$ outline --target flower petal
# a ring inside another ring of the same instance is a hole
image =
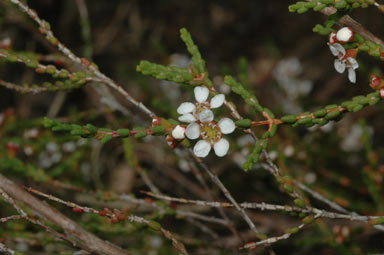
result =
[[[178,120],[182,122],[189,123],[196,121],[196,118],[190,113],[186,113],[188,114],[185,114],[179,117]]]
[[[197,122],[192,122],[194,123],[189,124],[186,130],[186,135],[188,138],[194,140],[192,139],[197,139],[200,135],[200,128],[199,124],[195,123]]]
[[[344,43],[347,42],[351,41],[351,40],[353,37],[353,31],[348,27],[344,27],[337,31],[336,35],[336,39],[339,41]]]
[[[208,109],[203,109],[198,115],[198,119],[202,122],[210,122],[214,119],[214,115],[212,111]]]
[[[334,64],[334,66],[337,72],[342,73],[345,71],[346,65],[346,64],[338,59],[335,59]]]
[[[232,119],[228,118],[224,118],[220,120],[218,124],[222,133],[224,134],[228,134],[232,133],[235,129],[235,124]]]
[[[356,83],[356,73],[354,69],[352,68],[348,68],[348,78],[351,83]]]
[[[209,153],[211,149],[211,145],[207,142],[203,140],[201,140],[197,142],[193,149],[194,154],[198,157],[206,157]]]
[[[201,86],[197,86],[199,87],[195,87],[194,92],[195,97],[196,101],[198,101],[200,103],[205,102],[207,99],[209,95],[209,91],[208,88]]]
[[[180,105],[177,109],[177,112],[180,114],[185,114],[193,112],[194,108],[195,110],[195,105],[193,103],[189,102],[185,102],[181,104]]]
[[[358,62],[356,61],[357,60],[351,57],[350,56],[347,60],[349,64],[349,66],[353,68],[353,69],[357,69],[359,66]]]
[[[335,56],[338,56],[339,54],[339,52],[336,47],[335,48],[333,44],[330,44],[328,43],[331,53]]]
[[[215,96],[211,99],[210,103],[210,107],[213,108],[217,108],[223,105],[225,99],[225,95],[223,94],[219,94]]]
[[[176,139],[184,139],[185,137],[185,133],[186,129],[183,127],[179,125],[177,125],[172,131],[172,136]]]
[[[344,47],[340,44],[338,43],[336,43],[332,45],[336,50],[338,53],[339,54],[334,56],[338,56],[341,55],[342,57],[345,56],[346,52]]]
[[[228,153],[229,147],[229,142],[224,138],[223,138],[218,141],[218,142],[214,144],[214,149],[215,153],[218,157],[222,157],[226,155]]]

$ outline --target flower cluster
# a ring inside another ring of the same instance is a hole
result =
[[[328,43],[331,51],[334,56],[337,57],[334,62],[334,66],[337,72],[342,73],[348,68],[348,78],[350,82],[355,83],[356,81],[356,73],[355,71],[359,66],[355,58],[356,58],[357,50],[353,49],[346,50],[340,43],[344,43],[349,42],[353,40],[354,34],[351,29],[347,27],[344,27],[339,30],[330,34],[329,43]]]
[[[189,139],[194,140],[200,138],[200,139],[195,145],[193,149],[194,154],[199,157],[206,157],[213,147],[216,156],[223,157],[228,153],[229,147],[229,143],[227,139],[223,138],[223,135],[232,133],[235,129],[235,124],[230,118],[223,118],[218,122],[214,121],[214,115],[211,109],[217,108],[223,105],[225,97],[222,93],[215,96],[209,101],[207,100],[209,95],[209,89],[203,86],[199,86],[194,88],[194,93],[196,101],[195,103],[189,102],[184,102],[178,107],[177,111],[180,115],[179,120],[180,121],[188,124],[187,128],[181,125],[178,125],[173,129],[172,134],[173,138],[178,139],[184,139],[185,135]]]

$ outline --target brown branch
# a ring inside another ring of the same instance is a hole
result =
[[[97,254],[113,255],[120,254],[128,254],[128,252],[116,246],[114,246],[102,240],[84,229],[79,225],[58,211],[47,204],[39,200],[2,175],[0,173],[0,188],[3,190],[11,197],[15,200],[24,203],[28,207],[34,211],[40,216],[46,219],[59,226],[69,235],[84,243],[87,247]]]
[[[56,197],[39,191],[32,188],[25,188],[30,192],[44,197],[48,199],[65,205],[79,212],[93,213],[94,214],[100,215],[101,212],[111,219],[112,221],[116,220],[117,222],[120,221],[128,220],[132,222],[136,222],[142,224],[144,224],[150,227],[153,222],[144,218],[130,214],[128,217],[123,216],[120,211],[115,209],[112,210],[108,208],[104,208],[102,211],[89,207],[81,206],[75,203],[69,201],[65,201],[61,199]],[[183,244],[177,241],[177,239],[173,236],[171,232],[161,227],[160,227],[159,231],[167,238],[171,240],[174,247],[182,254],[186,255],[188,254]]]

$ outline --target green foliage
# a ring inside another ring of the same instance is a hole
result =
[[[42,91],[55,91],[62,90],[66,91],[74,89],[80,88],[86,84],[88,78],[92,78],[92,75],[84,72],[72,72],[72,73],[65,69],[57,69],[57,67],[53,65],[42,65],[39,61],[39,55],[28,52],[17,52],[11,51],[4,49],[0,49],[0,59],[10,62],[17,62],[25,64],[29,68],[34,69],[35,72],[39,74],[46,74],[50,75],[53,79],[63,79],[58,81],[50,82],[46,81],[41,84],[43,85],[31,84],[24,84],[20,86],[19,90],[26,93],[39,91],[39,89]]]
[[[43,182],[47,182],[50,178],[45,172],[43,169],[38,168],[31,164],[24,164],[24,162],[23,161],[16,158],[0,158],[0,169],[3,173],[7,173],[10,171],[14,173],[18,173],[16,174],[25,178],[31,178],[35,181]]]
[[[365,8],[371,6],[369,5],[374,5],[375,1],[371,0],[314,0],[306,2],[304,1],[299,1],[289,6],[289,11],[292,12],[296,12],[300,14],[307,12],[308,10],[319,11],[323,10],[326,7],[333,7],[337,9],[337,10],[348,11],[354,8]]]
[[[190,34],[185,28],[181,28],[183,29],[180,29],[181,39],[183,40],[187,47],[187,49],[192,56],[192,60],[194,68],[196,69],[198,74],[201,74],[205,72],[205,62],[200,53],[198,48],[194,43]]]
[[[193,81],[194,77],[193,76],[189,71],[188,69],[183,69],[175,67],[165,66],[156,64],[146,61],[141,61],[139,65],[137,66],[136,70],[141,73],[145,75],[150,75],[160,80],[166,80],[175,82],[180,83],[185,83],[187,84]]]
[[[77,124],[71,124],[61,123],[60,121],[52,119],[45,117],[42,122],[44,127],[49,128],[53,131],[57,132],[64,131],[69,132],[71,135],[80,136],[84,138],[95,138],[99,140],[103,145],[116,137],[120,137],[123,138],[131,136],[138,139],[142,138],[148,135],[164,135],[167,133],[165,126],[157,126],[147,129],[143,127],[136,127],[131,130],[129,129],[118,129],[115,131],[111,129],[107,128],[98,128],[91,124],[87,124],[82,126]]]
[[[376,105],[381,99],[379,95],[378,91],[364,95],[356,96],[351,99],[353,100],[345,101],[339,105],[333,104],[334,105],[329,105],[312,113],[308,112],[297,115],[288,115],[281,117],[281,122],[289,124],[295,127],[299,125],[303,125],[307,126],[311,124],[318,124],[323,125],[331,121],[338,121],[343,118],[345,113],[350,112],[354,112],[359,111],[368,106]]]
[[[233,92],[241,96],[246,103],[252,107],[258,112],[262,112],[263,108],[259,103],[256,97],[253,93],[246,89],[240,83],[235,81],[235,79],[231,76],[227,75],[224,79],[224,82],[231,87],[232,92]]]

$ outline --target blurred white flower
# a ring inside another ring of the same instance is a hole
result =
[[[294,155],[295,151],[294,147],[291,145],[289,145],[285,147],[283,151],[283,152],[286,157],[292,157]]]
[[[68,153],[74,152],[76,149],[76,143],[72,141],[71,141],[64,143],[62,146],[63,151],[67,152]]]
[[[271,151],[268,153],[271,160],[274,161],[276,160],[278,156],[278,152],[274,150],[272,151]]]
[[[299,97],[308,95],[311,91],[313,87],[313,82],[309,80],[303,80],[296,77],[301,74],[303,70],[302,66],[299,60],[295,57],[291,57],[289,58],[280,60],[277,64],[274,72],[274,76],[277,81],[278,85],[283,89],[285,93],[282,104],[284,105],[284,112],[291,114],[296,114],[302,112],[299,102],[296,101]]]
[[[164,94],[167,98],[173,101],[175,101],[180,98],[181,94],[180,88],[180,84],[173,82],[164,80],[160,80],[160,87]],[[191,59],[189,56],[182,54],[172,54],[169,58],[169,66],[181,68],[187,68],[191,63]]]
[[[351,152],[352,151],[356,151],[360,150],[363,146],[362,140],[361,138],[363,134],[363,128],[358,124],[354,124],[350,129],[348,133],[346,134],[341,142],[341,148],[345,151]],[[373,129],[369,127],[367,131],[371,134],[373,133]]]

